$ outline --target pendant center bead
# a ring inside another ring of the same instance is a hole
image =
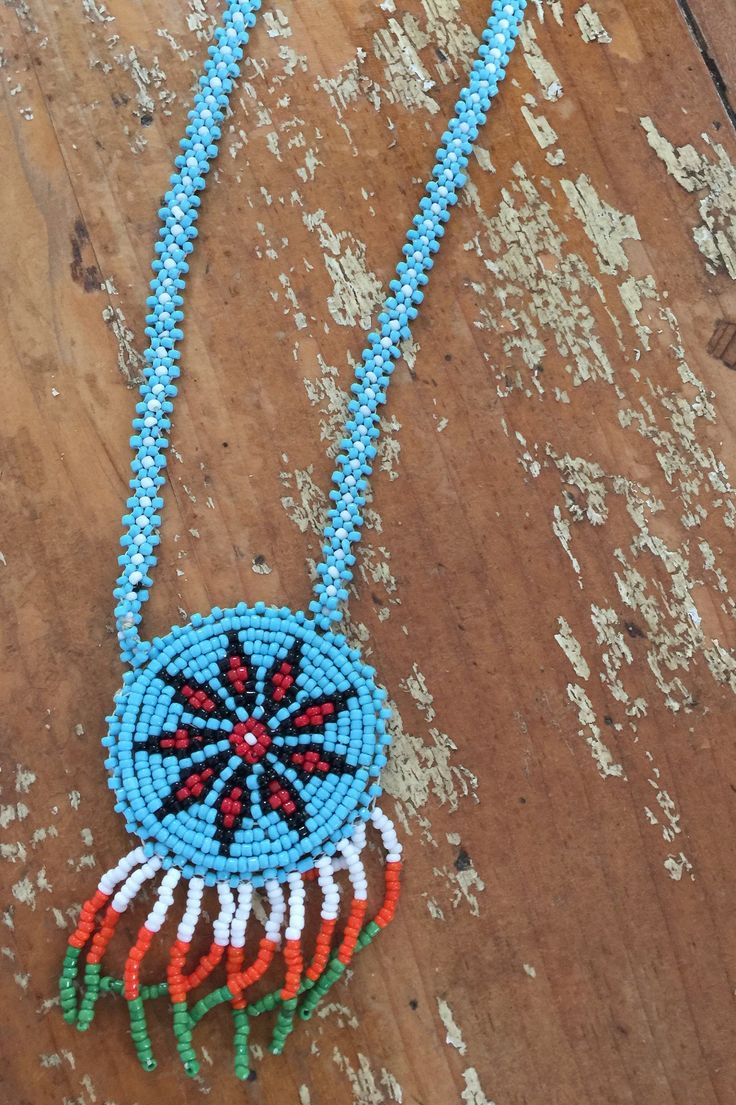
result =
[[[230,739],[234,751],[248,763],[254,765],[262,759],[271,743],[271,739],[265,726],[260,722],[250,717],[246,722],[238,722],[234,727]]]

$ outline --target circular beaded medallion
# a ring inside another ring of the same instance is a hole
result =
[[[210,881],[247,879],[255,885],[313,867],[316,856],[333,853],[338,842],[351,834],[355,822],[369,817],[369,805],[381,791],[375,780],[385,762],[384,692],[374,684],[374,673],[340,635],[321,634],[306,615],[279,608],[239,605],[231,610],[216,609],[152,642],[146,665],[131,674],[121,692],[105,743],[110,749],[111,785],[129,825],[163,861]]]

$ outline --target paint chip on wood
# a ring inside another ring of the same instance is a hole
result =
[[[584,3],[574,16],[584,42],[595,42],[607,44],[612,41],[611,36],[605,28],[598,13],[592,9],[590,3]]]

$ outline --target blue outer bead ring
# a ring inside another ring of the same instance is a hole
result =
[[[164,867],[178,866],[188,878],[199,874],[207,883],[248,881],[257,887],[270,879],[285,880],[290,872],[310,870],[319,854],[333,854],[339,841],[351,835],[357,822],[367,819],[380,789],[377,781],[389,739],[386,729],[385,691],[374,684],[374,672],[341,635],[321,631],[307,615],[287,609],[242,603],[231,609],[216,608],[150,643],[145,665],[127,674],[105,737],[111,786],[130,830],[142,838],[148,853],[161,855]]]

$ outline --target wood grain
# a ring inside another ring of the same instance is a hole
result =
[[[264,1056],[247,1088],[234,1081],[226,1016],[202,1025],[203,1074],[193,1083],[179,1069],[165,1006],[151,1019],[159,1070],[148,1076],[135,1065],[122,1006],[109,999],[86,1036],[63,1024],[54,993],[63,947],[81,901],[129,844],[107,784],[99,741],[120,676],[110,615],[119,522],[128,476],[127,440],[144,340],[144,303],[157,210],[218,5],[207,1],[15,0],[0,7],[4,90],[0,341],[2,349],[2,734],[0,896],[4,1098],[13,1102],[133,1105],[213,1093],[219,1102],[464,1105],[726,1105],[736,1078],[734,643],[736,376],[706,349],[718,321],[736,321],[736,141],[709,72],[673,0],[582,5],[538,0],[480,143],[467,199],[455,213],[407,359],[395,375],[350,628],[396,703],[395,740],[385,785],[407,845],[406,892],[397,918],[313,1022],[299,1027],[282,1058]],[[450,0],[283,0],[260,20],[205,206],[188,296],[187,331],[159,564],[145,629],[152,635],[210,605],[259,600],[305,605],[349,376],[488,10],[486,2]],[[731,7],[702,0],[703,27],[735,31]],[[130,916],[121,927],[130,941],[143,917]]]

